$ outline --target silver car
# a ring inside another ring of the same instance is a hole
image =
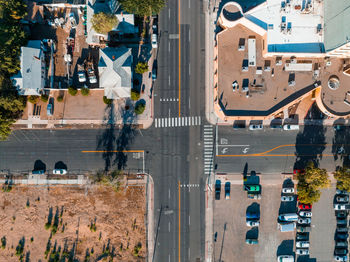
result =
[[[310,244],[309,241],[297,241],[296,243],[296,247],[299,248],[309,248]]]
[[[349,201],[349,196],[345,195],[341,195],[343,196],[338,196],[336,197],[336,201],[340,203],[348,203]]]
[[[298,221],[299,224],[310,224],[311,222],[311,218],[307,218],[309,217],[305,218],[299,218]]]
[[[252,124],[250,125],[249,126],[249,130],[262,130],[263,129],[263,125],[261,124]]]
[[[309,255],[309,249],[296,249],[296,254],[301,255]]]
[[[282,196],[281,199],[282,202],[290,202],[294,200],[294,196]]]
[[[299,216],[304,217],[312,217],[312,212],[308,211],[300,211],[299,214]]]
[[[292,188],[282,188],[282,193],[287,193],[285,194],[290,193],[294,193],[294,188],[290,187]]]
[[[258,227],[260,223],[258,222],[260,221],[248,220],[250,221],[246,221],[246,225],[249,227]]]

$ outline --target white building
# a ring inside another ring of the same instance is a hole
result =
[[[43,50],[43,46],[41,40],[32,40],[34,41],[29,41],[26,47],[21,47],[21,51],[20,64],[21,68],[17,75],[11,77],[13,84],[18,91],[19,95],[23,95],[27,96],[31,95],[35,95],[39,96],[44,88],[46,79],[45,56]]]
[[[99,61],[98,68],[99,74],[100,88],[104,88],[105,96],[110,99],[129,98],[131,94],[132,80],[132,52],[131,48],[117,48],[107,47],[99,50]]]

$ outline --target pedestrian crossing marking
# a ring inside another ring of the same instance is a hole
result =
[[[172,117],[164,118],[156,118],[155,121],[155,128],[168,127],[172,127],[191,126],[196,126],[201,125],[201,117],[199,116],[191,116],[189,117],[184,117],[170,118]]]

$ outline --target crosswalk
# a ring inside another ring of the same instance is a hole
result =
[[[214,148],[214,130],[212,125],[204,125],[204,171],[205,175],[210,175],[213,170],[213,162],[214,156],[213,152]]]
[[[201,125],[201,117],[199,116],[194,116],[190,117],[176,117],[160,118],[156,118],[155,121],[155,126],[156,128],[169,127],[173,127],[192,126],[197,126]]]

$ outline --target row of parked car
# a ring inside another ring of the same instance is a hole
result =
[[[336,191],[334,208],[335,210],[335,214],[337,223],[335,235],[335,239],[334,258],[335,261],[348,261],[348,213],[349,193],[338,189]]]
[[[62,175],[67,174],[67,170],[65,169],[53,169],[53,172],[51,172],[55,175],[60,175],[60,174]],[[45,170],[43,169],[36,169],[38,170],[33,170],[32,173],[32,175],[38,175],[45,174]]]
[[[221,190],[221,182],[218,178],[215,183],[215,200],[220,200]],[[230,184],[230,182],[226,182],[225,185],[225,198],[226,200],[230,199],[231,182]]]

